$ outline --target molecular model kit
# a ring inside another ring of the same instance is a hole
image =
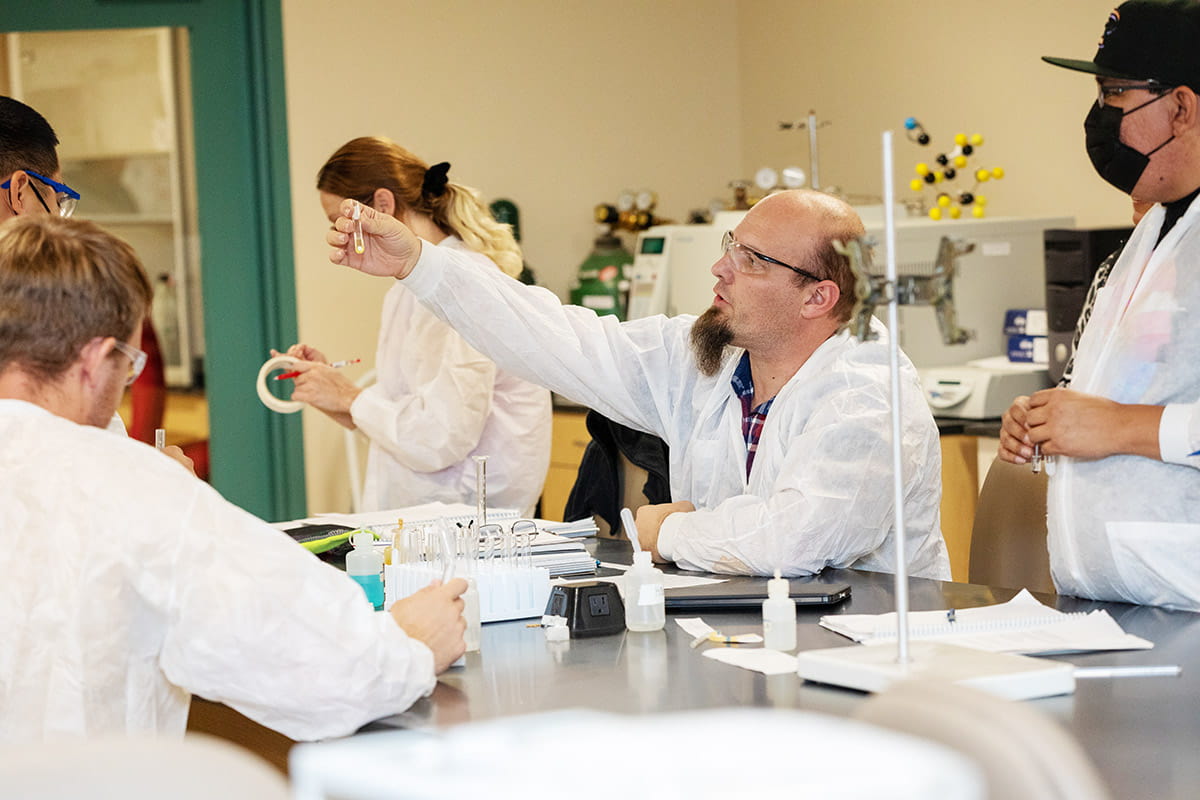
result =
[[[984,141],[983,135],[959,133],[954,136],[954,150],[938,153],[932,165],[921,161],[914,166],[916,177],[911,180],[910,187],[914,192],[920,193],[932,188],[936,193],[933,204],[929,207],[928,215],[932,220],[959,219],[967,208],[974,218],[984,218],[988,198],[979,192],[980,186],[990,180],[1004,178],[1003,167],[970,169],[970,161]],[[903,122],[908,139],[921,146],[929,146],[932,140],[921,124],[913,117],[909,117]],[[974,179],[970,189],[964,188],[969,179]]]

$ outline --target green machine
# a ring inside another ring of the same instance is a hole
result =
[[[593,309],[598,315],[613,315],[624,321],[627,315],[631,281],[626,269],[634,262],[634,257],[616,234],[617,230],[629,231],[635,234],[663,221],[655,217],[654,212],[658,196],[647,188],[636,192],[624,190],[615,204],[601,203],[594,208],[594,220],[599,228],[592,252],[579,267],[577,278],[570,291],[570,303]]]
[[[625,319],[630,285],[626,272],[627,266],[633,263],[634,257],[615,234],[607,232],[597,236],[592,251],[579,267],[577,279],[570,291],[570,303],[593,309],[598,315],[616,315],[621,321]]]
[[[516,243],[521,244],[521,234],[519,214],[519,210],[515,202],[507,199],[498,199],[490,204],[489,209],[494,219],[503,224],[507,224],[511,227]],[[523,269],[518,278],[521,282],[530,285],[536,285],[536,279],[534,273],[527,263],[523,262]]]

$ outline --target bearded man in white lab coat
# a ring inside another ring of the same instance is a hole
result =
[[[1195,0],[1130,0],[1109,14],[1097,53],[1092,61],[1046,57],[1051,64],[1096,75],[1097,93],[1092,96],[1084,127],[1088,154],[1099,176],[1142,204],[1157,204],[1144,214],[1099,291],[1078,344],[1070,389],[1052,389],[1017,399],[1004,416],[1000,456],[1013,463],[1027,463],[1037,447],[1049,459],[1048,525],[1051,572],[1059,593],[1200,611],[1200,362],[1200,202],[1200,46],[1200,3]]]
[[[662,437],[669,446],[672,503],[642,507],[636,515],[639,539],[657,557],[685,568],[728,573],[804,575],[832,566],[894,571],[888,350],[884,326],[872,323],[879,339],[859,343],[844,329],[852,309],[853,274],[831,243],[863,234],[862,222],[848,205],[821,192],[791,191],[770,196],[756,205],[725,241],[724,252],[711,269],[717,279],[713,306],[704,316],[654,317],[624,323],[577,306],[563,306],[552,293],[477,269],[467,260],[424,244],[396,219],[364,210],[365,253],[348,252],[350,201],[326,238],[334,248],[330,259],[371,274],[401,278],[421,301],[505,370],[546,386],[627,426]],[[949,564],[939,524],[940,458],[938,434],[911,363],[903,356],[901,369],[907,554],[912,574],[948,580]]]
[[[434,688],[437,674],[463,653],[462,580],[423,590],[384,613],[375,613],[358,585],[267,524],[227,502],[173,459],[145,444],[103,430],[146,359],[134,344],[151,299],[151,286],[130,246],[90,223],[45,215],[10,220],[0,227],[0,558],[0,742],[121,734],[183,735],[192,692],[224,703],[294,739],[348,735],[370,720],[400,712]]]

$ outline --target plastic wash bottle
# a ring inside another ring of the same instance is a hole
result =
[[[790,582],[781,576],[780,570],[776,570],[774,578],[768,581],[768,597],[763,603],[764,648],[782,651],[790,651],[796,649],[796,604],[790,597]]]
[[[665,614],[663,573],[652,565],[650,551],[639,551],[634,553],[633,565],[625,574],[625,610],[626,626],[629,631],[641,632],[661,630],[665,624]]]
[[[384,601],[383,572],[383,557],[374,548],[374,534],[368,531],[360,531],[352,537],[353,550],[346,557],[346,573],[361,585],[368,599],[376,610],[382,609]]]

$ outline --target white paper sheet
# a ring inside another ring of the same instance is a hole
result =
[[[770,675],[796,673],[797,663],[796,656],[779,651],[762,648],[715,647],[703,651],[704,656],[724,663]]]
[[[909,637],[914,640],[938,640],[989,651],[1029,654],[1148,649],[1153,648],[1153,643],[1124,632],[1105,610],[1099,610],[1088,613],[1068,614],[1043,605],[1025,589],[1007,603],[965,609],[913,612],[909,613]],[[823,627],[859,642],[867,643],[891,640],[896,637],[896,614],[888,613],[877,615],[825,615],[819,621]]]

